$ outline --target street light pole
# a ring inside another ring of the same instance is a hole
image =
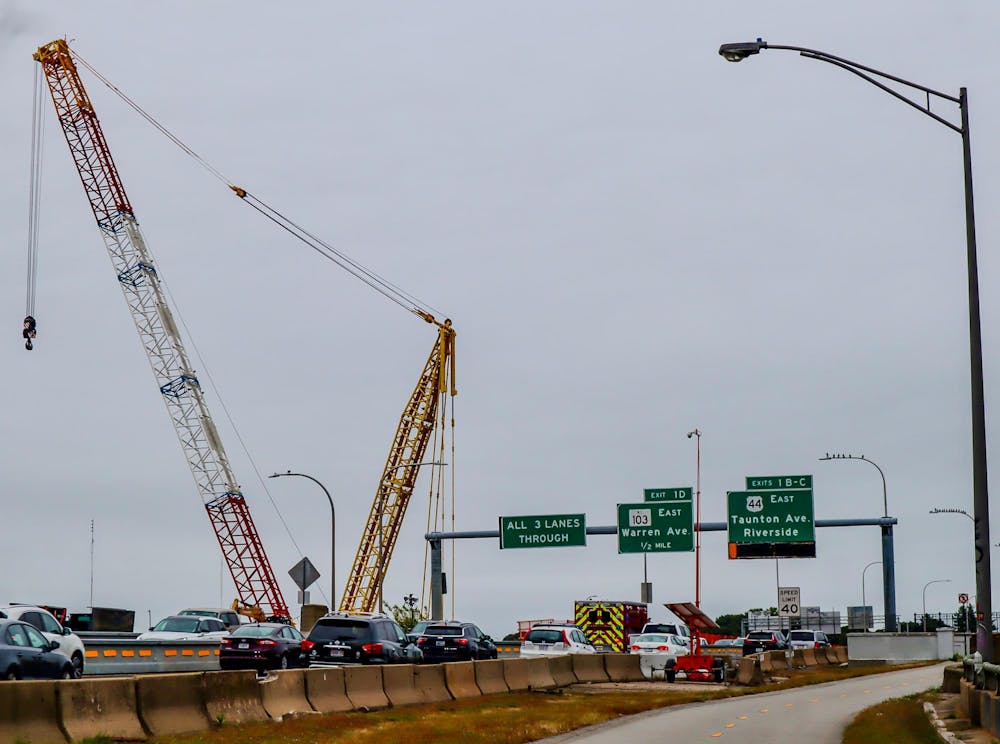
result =
[[[933,580],[924,585],[923,590],[923,631],[927,633],[927,623],[926,600],[926,590],[928,586],[937,583],[950,583],[951,579],[946,579],[944,580]]]
[[[896,620],[896,597],[895,582],[893,528],[891,524],[885,524],[881,526],[883,567],[883,594],[886,632],[894,632],[898,630]],[[818,460],[822,461],[843,460],[858,460],[866,462],[875,467],[881,477],[883,489],[883,516],[888,517],[886,480],[884,473],[879,465],[864,455],[856,456],[852,454],[826,454]]]
[[[772,45],[759,39],[755,42],[744,42],[722,45],[718,52],[727,60],[736,62],[767,49],[795,51],[804,57],[828,63],[853,74],[961,135],[962,143],[965,199],[969,326],[974,518],[975,526],[975,558],[977,601],[977,643],[984,661],[994,662],[992,638],[992,599],[989,527],[989,506],[981,325],[971,157],[970,131],[967,88],[961,87],[956,97],[861,64],[825,52],[796,46]],[[961,121],[960,127],[931,111],[930,104],[932,97],[936,100],[958,104]],[[889,86],[890,82],[920,94],[915,100]]]
[[[307,478],[315,483],[321,488],[328,499],[331,511],[331,536],[330,540],[331,548],[330,580],[331,594],[330,598],[331,608],[331,612],[335,609],[337,603],[335,585],[335,546],[336,524],[335,509],[333,500],[329,491],[318,479],[310,475],[302,473],[294,473],[289,470],[284,473],[274,473],[267,478],[274,478],[286,476],[295,476]]]
[[[867,564],[864,568],[862,574],[862,609],[865,619],[865,625],[864,632],[868,633],[868,622],[865,588],[865,575],[868,568],[874,565],[878,565],[884,563],[881,561],[877,561]]]

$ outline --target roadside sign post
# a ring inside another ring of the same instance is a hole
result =
[[[585,514],[557,514],[547,515],[504,516],[499,517],[500,528],[499,533],[500,549],[586,546],[586,525]]]
[[[788,476],[746,477],[746,491],[727,492],[728,509],[727,518],[730,558],[815,557],[815,526],[811,475]]]
[[[778,592],[778,611],[779,617],[785,618],[800,617],[801,613],[801,607],[800,600],[801,598],[800,587],[779,587]]]

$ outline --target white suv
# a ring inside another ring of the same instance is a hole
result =
[[[0,605],[0,616],[5,616],[11,619],[19,620],[35,627],[50,641],[56,641],[60,644],[58,651],[68,657],[72,663],[74,678],[79,678],[83,676],[85,651],[83,641],[68,628],[63,627],[50,612],[40,607],[31,605],[10,604],[12,605]]]
[[[520,656],[541,655],[594,654],[596,650],[579,627],[571,625],[543,625],[539,624],[532,627],[522,642],[520,648]]]
[[[818,648],[826,647],[831,645],[828,638],[824,632],[813,630],[793,630],[789,632],[788,641],[789,648],[793,649]]]

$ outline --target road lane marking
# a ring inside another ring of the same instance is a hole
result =
[[[768,713],[770,709],[764,708],[759,710],[760,713]]]
[[[723,736],[723,732],[715,732],[710,735],[714,738],[717,738]]]
[[[739,715],[739,720],[747,720],[749,717],[745,715],[741,715],[740,717]]]
[[[819,701],[819,699],[817,698],[816,698],[809,699],[809,702],[812,703],[818,703]]]
[[[727,723],[726,726],[726,728],[733,728],[737,725],[734,723]]]
[[[784,707],[789,708],[791,708],[795,705],[792,703],[786,703],[785,702]]]
[[[869,694],[873,691],[869,690],[864,690],[863,693],[865,694]]]

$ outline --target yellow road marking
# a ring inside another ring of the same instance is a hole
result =
[[[871,690],[863,690],[864,694],[870,694],[871,692]]]
[[[765,708],[764,709],[760,709],[759,713],[768,713],[769,711],[769,709]]]
[[[792,703],[787,703],[783,705],[785,706],[783,707],[790,708],[794,706],[794,704]]]
[[[814,703],[818,703],[820,699],[816,698],[811,698],[813,699],[809,699],[809,702]]]
[[[733,728],[737,725],[734,723],[727,723],[726,726],[726,728]]]
[[[843,694],[843,693],[839,695],[839,698],[846,698],[847,696],[847,694]]]
[[[740,717],[739,715],[739,720],[747,720],[748,718],[749,717],[745,715],[741,715]]]
[[[891,685],[884,685],[882,689],[892,689],[893,686]]]
[[[723,736],[723,732],[715,732],[711,735],[713,738],[717,738]]]

